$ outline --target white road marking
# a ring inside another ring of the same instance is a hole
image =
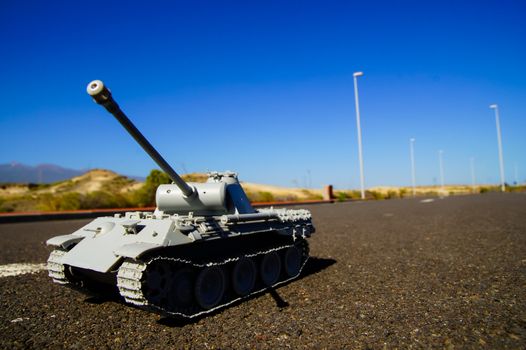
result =
[[[16,276],[26,274],[35,273],[47,269],[47,265],[44,263],[39,264],[23,263],[13,263],[15,264],[0,265],[0,277]]]
[[[419,202],[423,203],[430,203],[434,201],[436,199],[429,198],[431,199],[424,199]]]

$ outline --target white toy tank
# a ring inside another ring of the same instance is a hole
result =
[[[252,207],[234,172],[211,172],[207,183],[186,183],[161,156],[122,111],[102,82],[96,79],[88,84],[87,90],[94,100],[112,114],[172,180],[173,184],[159,186],[156,193],[156,210],[152,212],[130,212],[112,217],[100,217],[71,234],[51,238],[46,243],[54,248],[48,260],[48,271],[54,282],[85,291],[100,290],[101,286],[116,289],[127,303],[168,315],[190,318],[205,314],[261,291],[284,283],[299,276],[308,258],[308,244],[306,240],[314,231],[309,210],[270,209],[257,209]]]

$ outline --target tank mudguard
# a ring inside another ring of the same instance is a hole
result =
[[[76,244],[82,240],[85,237],[72,234],[67,234],[69,235],[63,235],[54,237],[46,241],[47,245],[68,250],[72,245]]]
[[[126,244],[120,247],[114,251],[114,254],[121,257],[133,258],[134,259],[139,257],[145,253],[152,250],[163,247],[164,246],[152,243],[139,242],[139,243]]]

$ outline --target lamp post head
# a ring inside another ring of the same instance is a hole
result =
[[[410,142],[415,142],[415,138],[410,138]]]
[[[492,109],[497,109],[498,107],[498,105],[497,104],[493,104],[488,107]]]
[[[363,76],[363,72],[355,72],[354,74],[353,72],[353,77],[356,77]]]

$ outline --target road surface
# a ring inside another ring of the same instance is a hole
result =
[[[430,200],[414,199],[310,205],[318,232],[310,239],[312,258],[299,280],[202,319],[186,324],[127,306],[114,298],[91,298],[52,283],[44,271],[0,278],[0,348],[257,348],[405,348],[412,346],[419,348],[526,348],[526,194],[485,194]],[[0,265],[19,263],[42,264],[50,251],[43,243],[50,236],[69,233],[85,224],[88,220],[74,220],[8,224],[0,225]]]

